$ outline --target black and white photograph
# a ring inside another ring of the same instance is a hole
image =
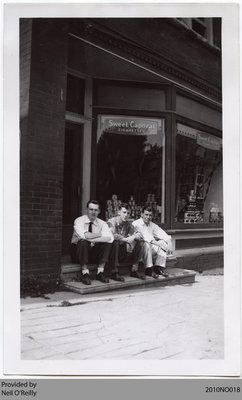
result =
[[[74,5],[54,13],[40,7],[40,12],[26,5],[13,20],[19,24],[15,28],[18,33],[18,65],[15,91],[18,98],[18,117],[15,123],[18,167],[17,225],[18,235],[17,254],[18,264],[14,273],[6,272],[6,278],[17,290],[18,353],[9,344],[5,350],[6,369],[11,372],[98,375],[112,374],[161,375],[198,375],[201,367],[201,375],[238,374],[238,359],[232,362],[230,358],[238,351],[239,331],[237,325],[227,327],[227,318],[238,315],[236,307],[228,305],[228,284],[232,300],[239,290],[235,285],[240,265],[229,261],[231,253],[236,253],[239,240],[236,217],[232,236],[230,212],[236,215],[238,171],[226,171],[232,152],[223,139],[229,135],[234,150],[238,138],[236,114],[233,123],[224,121],[228,113],[224,105],[233,101],[225,96],[223,44],[228,39],[224,26],[226,8],[222,13],[216,5],[189,9],[163,7],[135,8],[126,4],[121,13],[117,4],[109,13],[107,8],[85,8],[75,13]],[[239,161],[235,152],[231,162],[238,166]],[[16,252],[13,241],[6,252]],[[9,329],[14,318],[7,315]],[[11,220],[6,238],[11,236]],[[11,299],[5,303],[11,311]],[[10,361],[18,356],[18,363]],[[223,367],[227,358],[229,367]],[[230,259],[239,261],[238,255]]]

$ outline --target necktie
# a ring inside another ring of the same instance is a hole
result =
[[[88,232],[92,232],[92,226],[93,222],[89,222],[89,227]]]

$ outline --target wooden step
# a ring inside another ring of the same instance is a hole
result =
[[[173,267],[171,268],[166,268],[170,276],[166,278],[160,275],[158,279],[150,277],[146,277],[146,280],[142,280],[128,276],[125,276],[125,282],[117,282],[110,279],[109,283],[104,284],[96,280],[92,280],[92,284],[89,286],[85,285],[81,282],[73,280],[63,282],[62,287],[67,290],[81,294],[86,294],[102,292],[116,290],[141,288],[150,287],[160,287],[170,285],[184,284],[193,283],[195,279],[196,272],[190,270],[180,269]]]

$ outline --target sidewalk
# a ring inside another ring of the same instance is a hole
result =
[[[22,338],[22,358],[30,360],[43,359],[81,360],[88,359],[216,359],[223,358],[223,276],[207,276],[197,275],[195,283],[182,285],[140,289],[81,296],[70,292],[58,292],[49,296],[49,299],[23,299],[21,304]]]

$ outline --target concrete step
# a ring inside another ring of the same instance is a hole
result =
[[[81,294],[86,294],[117,290],[132,288],[158,287],[170,285],[184,284],[191,283],[195,282],[195,278],[196,272],[190,270],[180,269],[173,267],[167,269],[170,276],[166,278],[161,276],[157,279],[150,277],[146,277],[146,280],[142,280],[128,276],[125,276],[125,282],[117,282],[110,279],[109,283],[105,284],[100,282],[96,280],[93,280],[90,286],[85,285],[81,282],[74,280],[66,281],[62,283],[62,287],[67,290]]]
[[[65,282],[76,279],[79,280],[81,275],[81,270],[79,264],[72,263],[69,256],[62,258],[61,273],[61,282]],[[130,264],[126,263],[124,263],[120,265],[119,269],[119,273],[122,275],[129,275],[131,268]],[[172,255],[171,255],[167,257],[167,262],[166,264],[168,268],[171,267],[175,267],[177,262],[177,258]],[[93,279],[96,277],[97,265],[95,264],[89,264],[88,266],[90,274]]]

